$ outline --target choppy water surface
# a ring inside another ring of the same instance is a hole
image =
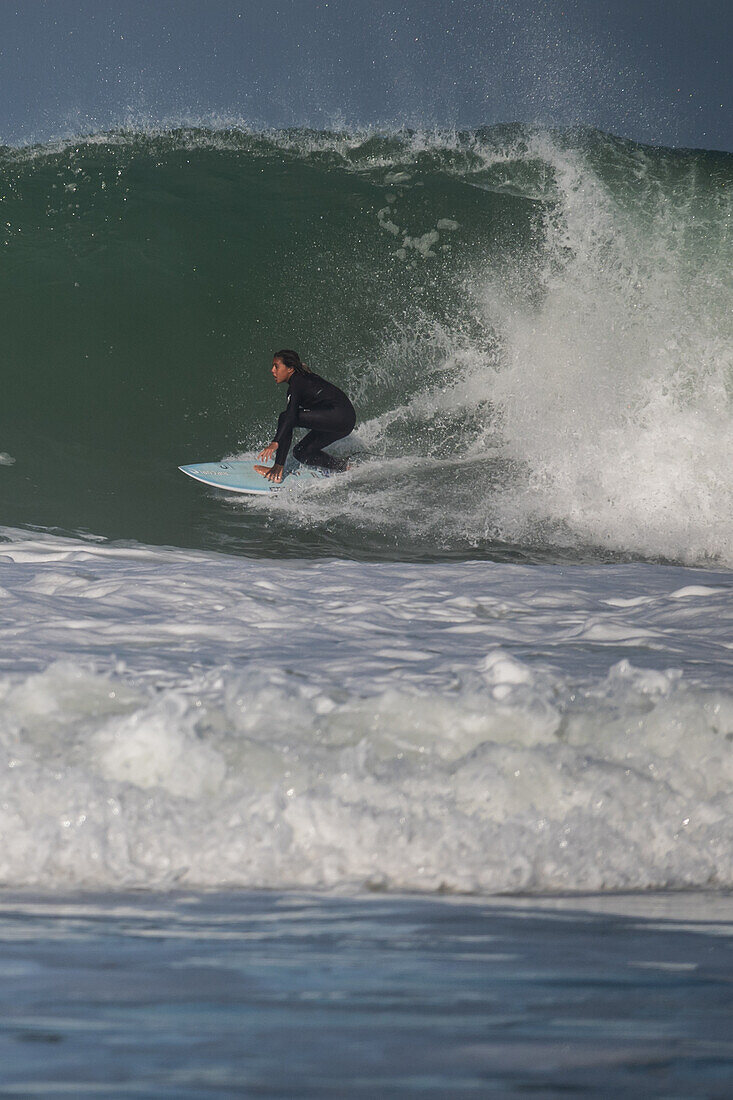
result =
[[[452,1097],[545,1095],[725,1096],[733,1064],[730,1005],[732,910],[729,895],[694,895],[465,902],[454,899],[341,899],[290,894],[34,896],[0,893],[0,939],[3,957],[0,1008],[1,1095],[59,1097],[71,1095],[217,1098],[240,1094],[274,1097]]]

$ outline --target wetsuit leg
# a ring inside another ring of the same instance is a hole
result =
[[[298,426],[311,429],[308,433],[293,449],[293,457],[305,465],[342,472],[346,467],[346,462],[325,453],[322,448],[349,435],[355,426],[355,414],[352,406],[300,410],[298,417]]]
[[[333,433],[310,431],[293,449],[293,455],[296,460],[306,465],[336,471],[346,470],[346,462],[325,453],[322,448],[349,434],[348,432],[341,432]]]

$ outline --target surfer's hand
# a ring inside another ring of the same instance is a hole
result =
[[[269,461],[275,454],[277,450],[277,443],[273,442],[264,447],[257,457],[262,460]]]
[[[268,480],[278,483],[282,481],[283,475],[283,465],[275,465],[271,467],[260,465],[255,465],[254,470]]]

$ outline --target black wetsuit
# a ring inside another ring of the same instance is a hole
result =
[[[279,416],[277,430],[273,440],[278,446],[275,465],[284,465],[288,455],[294,427],[310,428],[308,433],[293,449],[293,455],[300,463],[332,470],[341,470],[345,468],[345,463],[323,452],[322,448],[348,435],[353,430],[356,420],[354,408],[346,395],[336,386],[315,374],[294,372],[289,380],[286,410]]]

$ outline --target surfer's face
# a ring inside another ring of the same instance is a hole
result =
[[[280,360],[276,358],[273,361],[271,372],[277,384],[284,382],[289,380],[293,373],[292,368],[289,368]]]

